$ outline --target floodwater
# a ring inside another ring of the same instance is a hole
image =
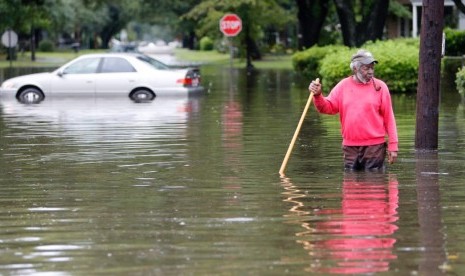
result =
[[[465,137],[465,107],[460,95],[453,89],[443,89],[441,100],[439,147],[438,153],[422,153],[414,151],[415,116],[415,95],[393,95],[400,140],[399,162],[389,167],[386,173],[343,173],[338,118],[317,114],[312,106],[308,113],[286,169],[286,177],[280,177],[278,172],[308,97],[307,82],[290,71],[263,70],[248,75],[245,71],[204,66],[202,70],[206,94],[187,98],[157,98],[153,103],[136,103],[123,99],[47,99],[38,105],[26,105],[11,101],[0,101],[0,275],[325,275],[336,274],[465,275]]]

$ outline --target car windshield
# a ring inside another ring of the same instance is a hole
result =
[[[149,64],[159,70],[164,70],[171,69],[167,65],[157,60],[145,55],[138,55],[137,57],[138,59],[143,61]]]

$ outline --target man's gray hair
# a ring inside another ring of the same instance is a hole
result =
[[[352,61],[350,64],[350,68],[353,72],[355,69],[359,70],[362,64],[360,61]]]
[[[373,57],[372,53],[366,50],[362,49],[360,49],[352,56],[350,66],[350,67],[353,72],[355,68],[356,69],[358,70],[361,66],[361,65],[365,65],[374,63],[378,63],[378,61]]]

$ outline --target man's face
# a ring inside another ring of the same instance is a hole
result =
[[[363,82],[367,82],[371,80],[373,78],[374,74],[374,68],[375,64],[373,63],[369,64],[360,66],[359,70],[356,71],[357,75],[358,78]]]

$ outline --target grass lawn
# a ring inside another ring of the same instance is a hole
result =
[[[83,54],[101,52],[105,52],[108,50],[82,50],[77,53],[73,51],[40,52],[36,52],[35,57],[35,61],[31,61],[31,52],[19,53],[17,55],[17,60],[11,62],[12,67],[57,67],[78,56]],[[180,60],[214,64],[229,66],[230,62],[230,58],[229,54],[225,54],[214,51],[196,51],[185,49],[175,49],[175,56]],[[291,55],[280,55],[270,56],[264,56],[262,60],[258,61],[253,61],[253,65],[258,69],[292,69]],[[10,67],[10,61],[6,60],[6,56],[4,54],[0,54],[0,68],[5,68]],[[245,67],[246,63],[245,59],[233,59],[233,66],[238,68]]]
[[[35,52],[35,61],[31,60],[31,52],[17,53],[17,60],[11,62],[12,67],[56,67],[60,66],[66,62],[77,57],[78,56],[83,54],[101,52],[105,52],[105,50],[83,50],[76,53],[73,51],[67,51],[45,52]],[[6,60],[6,56],[2,53],[0,56],[0,68],[5,68],[10,67],[10,61]]]
[[[229,66],[230,62],[230,57],[229,53],[227,54],[220,53],[216,51],[194,51],[186,49],[177,49],[174,54],[181,60],[210,63],[220,64]],[[256,69],[292,69],[291,55],[265,55],[262,60],[252,62]],[[233,67],[246,67],[246,59],[237,59],[237,58],[233,60]]]

